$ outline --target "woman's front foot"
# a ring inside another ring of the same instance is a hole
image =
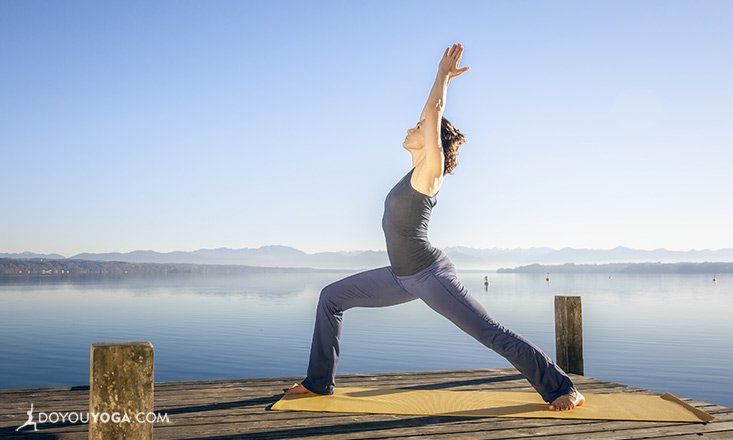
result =
[[[314,395],[318,395],[318,394],[311,391],[306,388],[301,384],[297,384],[297,385],[285,390],[285,395],[298,395],[303,394]]]
[[[582,406],[585,402],[585,398],[578,390],[573,390],[569,393],[561,396],[557,398],[550,404],[549,409],[555,411],[559,411],[570,410],[578,406]]]

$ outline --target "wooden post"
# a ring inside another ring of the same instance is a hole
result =
[[[584,373],[582,329],[582,317],[581,296],[555,296],[555,328],[557,365],[566,372],[583,375]]]
[[[89,440],[118,439],[153,439],[153,424],[147,416],[153,412],[153,345],[147,341],[124,341],[108,343],[95,343],[91,344],[90,365],[90,384],[88,434]]]

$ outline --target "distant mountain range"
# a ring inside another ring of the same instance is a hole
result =
[[[661,274],[673,273],[678,274],[714,274],[733,273],[733,263],[717,262],[687,263],[620,263],[598,264],[580,264],[568,263],[561,265],[545,265],[535,264],[509,269],[502,268],[497,270],[498,273],[570,273],[576,274],[581,273],[632,274],[650,273]]]
[[[28,252],[11,254],[0,252],[0,258],[26,259],[41,258],[52,260],[64,259],[70,260],[110,261],[139,263],[242,265],[264,267],[347,269],[357,270],[385,266],[389,264],[386,251],[357,251],[306,253],[295,248],[281,245],[271,245],[257,248],[232,249],[228,248],[204,249],[189,252],[181,251],[163,253],[147,250],[140,250],[124,253],[83,253],[67,258],[58,254],[37,254]],[[500,268],[536,264],[554,265],[567,263],[584,264],[630,263],[733,262],[733,249],[674,251],[664,249],[644,250],[622,247],[610,249],[578,249],[570,248],[556,249],[545,247],[522,249],[475,248],[457,246],[442,248],[459,270],[494,270]]]
[[[13,258],[0,258],[0,278],[34,277],[39,276],[56,278],[61,277],[92,276],[157,276],[180,275],[207,275],[260,274],[307,273],[340,271],[336,269],[289,268],[279,267],[256,267],[241,265],[225,265],[174,263],[136,263],[112,261],[93,261],[77,259],[58,259],[36,258],[27,259]]]

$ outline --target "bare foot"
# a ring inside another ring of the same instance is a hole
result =
[[[577,406],[582,406],[585,401],[584,397],[579,391],[575,390],[567,394],[559,397],[555,399],[549,407],[549,409],[555,411],[559,411],[570,410]]]
[[[284,395],[295,395],[302,394],[315,395],[319,395],[316,393],[314,393],[306,388],[301,384],[296,384],[298,385],[283,391],[285,391]]]

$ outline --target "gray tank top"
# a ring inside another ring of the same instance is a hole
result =
[[[412,275],[429,266],[441,256],[442,251],[430,244],[427,234],[428,226],[432,209],[437,203],[436,195],[431,197],[421,193],[412,187],[410,181],[414,168],[391,189],[386,198],[382,224],[385,236],[387,251],[393,273],[398,276]]]

